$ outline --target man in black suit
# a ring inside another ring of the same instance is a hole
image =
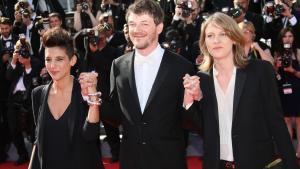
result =
[[[244,59],[245,57],[242,33],[233,19],[222,13],[216,13],[208,18],[202,27],[201,33],[200,46],[204,56],[204,61],[199,69],[204,72],[199,72],[201,83],[201,91],[199,84],[199,77],[185,75],[184,82],[185,91],[184,104],[189,111],[201,112],[201,123],[203,131],[204,146],[203,169],[262,169],[279,156],[283,162],[283,168],[290,169],[294,169],[298,168],[294,149],[286,126],[283,117],[276,85],[275,74],[271,64],[267,62],[258,60],[248,61]],[[278,155],[276,155],[274,146],[275,144],[278,150]]]
[[[7,116],[9,128],[12,139],[12,141],[16,148],[19,155],[16,165],[23,164],[29,160],[27,151],[25,147],[24,139],[22,133],[24,127],[22,121],[25,117],[29,117],[25,120],[33,120],[31,112],[31,107],[30,94],[33,87],[35,87],[37,80],[39,63],[34,60],[30,55],[29,50],[30,50],[30,46],[28,42],[22,43],[20,39],[19,41],[17,41],[15,49],[11,63],[10,63],[6,73],[6,77],[11,83],[9,90],[8,98],[8,105]],[[33,121],[30,122],[32,123],[27,125],[31,127],[31,129],[33,132]],[[33,142],[34,137],[32,131],[32,133],[31,138]]]
[[[120,152],[120,169],[186,169],[185,148],[183,130],[182,125],[183,119],[188,119],[188,114],[184,112],[183,105],[183,93],[182,78],[187,73],[193,73],[193,65],[182,57],[169,51],[162,49],[158,42],[158,37],[163,29],[163,12],[159,5],[154,1],[144,0],[140,0],[129,7],[126,17],[127,22],[129,26],[129,35],[135,47],[135,51],[126,54],[114,60],[111,69],[111,91],[110,95],[112,103],[109,105],[105,102],[101,105],[103,109],[108,105],[121,110],[104,114],[104,111],[101,112],[102,119],[106,119],[119,120],[123,127],[123,134]]]

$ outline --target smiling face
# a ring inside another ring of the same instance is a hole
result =
[[[138,14],[131,13],[128,17],[129,34],[130,38],[136,49],[141,50],[147,51],[151,51],[156,48],[156,47],[158,43],[158,37],[160,33],[161,33],[163,28],[163,24],[161,23],[157,25],[154,22],[154,21],[153,17],[147,14]]]
[[[66,54],[66,50],[62,48],[58,47],[46,47],[45,50],[45,64],[46,68],[50,75],[53,80],[54,81],[58,81],[65,78],[68,78],[70,74],[71,67],[75,65],[76,61],[76,58],[77,57],[73,56],[71,58]]]
[[[233,58],[233,53],[232,49],[233,47],[234,41],[230,39],[225,31],[220,27],[213,23],[212,23],[208,25],[205,31],[205,44],[207,48],[208,51],[213,58],[213,59],[217,61],[217,60],[228,59],[228,57]]]

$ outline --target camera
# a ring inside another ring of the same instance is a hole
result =
[[[81,4],[81,7],[83,11],[87,11],[89,8],[89,4],[85,1],[84,0]]]
[[[37,20],[35,24],[35,28],[37,28],[39,30],[47,29],[50,28],[49,21],[49,15],[48,11],[45,11],[41,16],[37,16],[36,19]]]
[[[283,11],[284,13],[284,9],[283,5],[279,4],[275,4],[272,2],[267,2],[265,5],[265,14],[269,16],[275,17],[279,17],[280,16]]]
[[[84,34],[82,35],[88,38],[88,42],[93,45],[96,46],[97,46],[98,42],[99,42],[98,31],[96,31],[93,29],[85,29],[82,34]]]
[[[21,46],[19,50],[17,51],[21,57],[26,58],[26,59],[30,57],[30,52],[28,46],[26,44],[26,39],[24,34],[20,34],[19,37],[20,43],[21,41]]]
[[[283,46],[285,50],[283,53],[281,60],[282,58],[282,65],[284,68],[289,67],[292,63],[292,51],[291,44],[283,44]]]
[[[27,0],[19,0],[19,5],[21,9],[24,9],[29,7],[29,4]]]
[[[170,29],[167,28],[167,31],[165,33],[165,40],[162,44],[163,48],[168,49],[173,52],[176,53],[180,52],[180,50],[183,46],[182,42],[182,38],[179,33],[178,30],[172,28]]]
[[[230,8],[227,13],[227,15],[232,16],[230,17],[236,18],[240,17],[242,14],[242,9],[238,7],[234,8]]]
[[[283,5],[279,4],[277,4],[276,3],[275,8],[274,14],[277,16],[280,16],[283,11],[284,13],[284,9]]]
[[[163,48],[168,49],[173,52],[176,53],[178,53],[178,50],[182,48],[180,47],[182,47],[180,42],[175,40],[173,40],[169,42],[163,42],[162,45]]]
[[[22,16],[24,16],[26,18],[30,17],[31,12],[26,8],[24,9],[22,9],[21,12]]]
[[[7,41],[3,46],[1,53],[2,55],[5,54],[9,54],[11,57],[14,51],[14,47],[12,42],[11,41]]]
[[[179,6],[177,7],[182,9],[182,13],[181,16],[185,18],[189,17],[192,12],[193,12],[192,5],[191,1],[182,1],[181,3],[177,4]]]

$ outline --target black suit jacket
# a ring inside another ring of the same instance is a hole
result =
[[[237,169],[261,169],[275,158],[274,142],[278,150],[280,157],[283,158],[285,168],[292,169],[297,168],[295,153],[290,138],[287,128],[283,119],[282,112],[275,79],[275,74],[271,65],[264,61],[255,60],[250,62],[244,69],[237,69],[236,76],[234,96],[233,106],[232,139],[233,154]],[[207,74],[203,73],[199,73],[201,81],[201,87],[203,94],[203,99],[198,104],[194,104],[188,111],[197,111],[201,112],[200,117],[202,117],[202,125],[204,141],[204,146],[203,169],[219,169],[220,151],[220,141],[219,130],[218,109],[217,102],[212,71]]]
[[[70,105],[72,115],[67,119],[68,123],[68,127],[69,133],[65,133],[68,135],[70,142],[70,146],[71,156],[69,157],[71,164],[67,164],[71,167],[69,168],[80,169],[86,168],[91,169],[104,169],[103,165],[102,165],[99,151],[96,140],[99,138],[99,123],[89,123],[86,119],[88,111],[86,104],[81,95],[81,90],[80,86],[78,82],[74,80],[74,83],[72,93],[72,97]],[[42,169],[48,167],[43,165],[43,161],[44,153],[43,148],[46,143],[52,140],[44,140],[45,118],[45,113],[47,113],[45,105],[49,103],[47,101],[52,82],[47,85],[43,85],[36,88],[32,91],[32,100],[34,120],[36,125],[36,138],[35,143],[36,147],[36,151],[33,158],[32,164],[33,164],[31,169]],[[55,139],[60,139],[58,138],[52,138]]]
[[[134,52],[128,53],[114,60],[112,65],[111,74],[111,95],[112,107],[120,109],[122,111],[115,111],[105,114],[102,110],[101,118],[119,120],[123,127],[123,135],[120,152],[120,169],[127,169],[186,169],[185,150],[183,135],[182,120],[190,117],[184,110],[182,106],[183,100],[183,76],[187,73],[193,73],[193,65],[182,57],[170,52],[166,50],[163,56],[158,73],[149,96],[144,112],[142,114],[139,103],[136,86],[134,72]],[[101,107],[107,106],[104,102]]]

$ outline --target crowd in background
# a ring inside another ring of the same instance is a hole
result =
[[[72,25],[66,23],[66,15],[58,0],[35,0],[31,1],[23,0],[1,0],[0,8],[1,12],[0,27],[0,117],[0,162],[5,162],[7,158],[7,152],[11,142],[16,146],[19,157],[15,164],[22,164],[29,160],[29,155],[25,147],[24,137],[33,143],[35,136],[30,94],[33,88],[43,84],[47,84],[51,80],[45,68],[44,49],[41,38],[47,29],[58,27],[66,28],[73,37],[76,48],[76,53],[78,60],[71,73],[77,78],[80,72],[95,71],[99,74],[98,88],[102,93],[102,100],[109,100],[110,67],[114,59],[135,49],[128,35],[128,26],[125,19],[126,10],[133,0],[83,0],[75,2],[73,20]],[[295,134],[300,145],[300,84],[300,2],[295,0],[198,0],[156,0],[165,12],[164,27],[159,39],[161,46],[184,57],[195,65],[195,69],[203,62],[203,56],[199,48],[199,40],[201,24],[208,16],[217,11],[223,12],[234,18],[243,32],[245,43],[245,52],[248,59],[261,59],[270,62],[275,69],[278,85],[278,91],[281,97],[285,120],[292,138]],[[112,162],[118,161],[120,145],[119,128],[103,121],[108,142],[111,148]],[[300,159],[300,146],[297,146],[296,151]],[[293,122],[297,125],[294,131]]]

